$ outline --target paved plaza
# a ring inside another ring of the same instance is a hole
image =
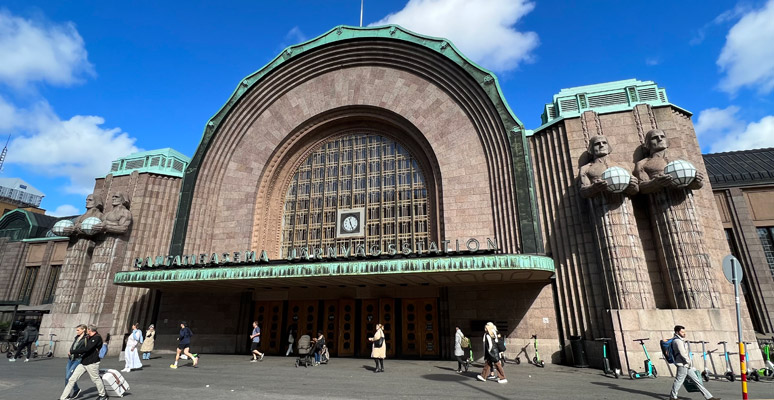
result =
[[[266,357],[262,362],[250,363],[249,356],[219,355],[202,355],[199,369],[190,368],[190,361],[181,360],[181,367],[175,370],[169,368],[173,355],[161,354],[146,362],[143,370],[124,374],[131,388],[125,397],[132,399],[290,399],[313,398],[344,399],[414,399],[439,398],[470,399],[474,398],[513,399],[666,399],[672,380],[669,376],[635,381],[626,378],[616,379],[601,374],[599,370],[548,365],[545,369],[523,364],[506,366],[507,384],[477,381],[475,377],[481,370],[477,367],[464,374],[455,373],[456,361],[385,360],[385,373],[374,374],[372,360],[351,358],[333,359],[329,365],[295,368],[292,357]],[[63,388],[65,359],[35,359],[29,362],[0,362],[0,399],[7,400],[57,399]],[[714,395],[726,399],[742,399],[740,382],[711,381],[706,385]],[[774,399],[774,382],[749,382],[749,399]],[[96,399],[96,390],[86,375],[80,381],[84,390],[83,399]],[[124,364],[114,357],[102,361],[102,367],[122,369]],[[701,399],[699,394],[687,395],[683,390],[680,399]]]

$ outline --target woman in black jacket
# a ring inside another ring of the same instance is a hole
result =
[[[489,375],[490,369],[494,368],[496,370],[498,378],[496,382],[504,384],[507,382],[500,360],[500,348],[504,339],[498,339],[497,329],[492,322],[488,322],[485,327],[485,333],[483,337],[485,364],[482,373],[475,378],[481,381],[486,381],[486,377]]]

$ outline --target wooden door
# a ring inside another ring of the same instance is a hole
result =
[[[379,299],[363,299],[361,302],[361,334],[360,336],[361,340],[359,356],[369,357],[371,353],[371,342],[367,339],[373,336],[375,331],[375,326],[379,321]]]
[[[281,339],[282,330],[281,326],[282,302],[274,301],[263,301],[261,302],[256,302],[255,311],[255,319],[261,329],[261,351],[270,354],[279,354],[282,350],[283,342]]]
[[[420,306],[419,301],[415,299],[402,299],[402,344],[401,353],[405,356],[419,356],[420,342],[419,337],[418,318],[418,309]]]
[[[409,356],[430,357],[439,355],[437,298],[431,298],[429,299],[406,299],[402,300],[402,354]]]
[[[299,301],[290,301],[288,305],[288,324],[297,326],[297,339],[304,335],[309,335],[311,339],[316,336],[318,328],[318,302],[315,300],[303,300]]]
[[[420,336],[420,357],[433,357],[438,356],[439,352],[438,323],[438,303],[436,298],[422,299],[418,302],[420,308],[418,308],[420,323],[419,327],[421,331]]]
[[[326,339],[326,344],[329,350],[330,355],[334,356],[338,355],[339,327],[339,300],[325,300],[322,316],[323,320],[323,327],[322,329]]]
[[[338,339],[338,356],[353,356],[355,352],[355,300],[353,299],[341,299],[339,302],[339,325],[338,330],[339,334]]]
[[[395,320],[395,300],[391,298],[383,298],[379,300],[380,307],[379,310],[379,321],[383,324],[384,328],[386,348],[386,354],[388,358],[394,357],[395,353],[394,318]]]

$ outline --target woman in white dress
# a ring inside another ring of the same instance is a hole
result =
[[[127,340],[125,351],[125,367],[121,372],[129,372],[133,369],[138,369],[143,367],[139,356],[138,347],[143,341],[143,334],[139,327],[139,323],[132,324],[132,332]]]

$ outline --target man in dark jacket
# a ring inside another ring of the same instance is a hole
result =
[[[15,362],[16,359],[20,357],[22,353],[25,348],[27,349],[26,357],[24,362],[28,362],[32,354],[31,347],[33,343],[37,341],[38,337],[38,332],[37,328],[33,325],[29,323],[24,330],[22,336],[19,341],[19,346],[17,351],[14,357],[9,359],[10,362]]]
[[[78,355],[82,357],[80,363],[72,374],[67,385],[61,395],[59,400],[66,400],[76,382],[84,373],[88,373],[91,379],[97,388],[98,394],[98,400],[104,400],[108,398],[101,378],[99,375],[99,352],[102,346],[102,339],[97,331],[97,327],[93,325],[89,325],[87,329],[87,339],[86,346],[76,349],[71,349],[68,355]]]

